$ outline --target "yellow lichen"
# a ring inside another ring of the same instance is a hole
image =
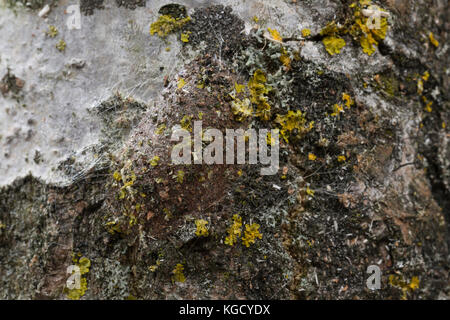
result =
[[[120,188],[119,195],[119,199],[124,199],[128,192],[131,196],[134,192],[131,188],[136,180],[136,176],[134,172],[132,172],[128,175],[124,174],[121,174],[121,180],[123,184],[124,185]],[[114,179],[118,178],[118,177],[117,173]]]
[[[179,89],[183,88],[186,84],[186,82],[184,78],[179,78],[177,84],[177,88]]]
[[[116,233],[121,233],[122,231],[118,220],[112,220],[114,221],[110,221],[106,222],[105,227],[109,233],[113,235]]]
[[[151,162],[149,162],[152,167],[156,167],[157,166],[160,159],[160,157],[159,156],[155,156],[149,161]]]
[[[276,143],[275,139],[272,136],[271,132],[268,132],[267,135],[266,139],[267,145],[274,146]],[[278,130],[277,128],[276,130]]]
[[[330,115],[335,117],[340,115],[340,113],[344,113],[344,108],[343,106],[339,104],[335,104],[333,107],[333,111]]]
[[[345,162],[346,161],[346,157],[343,155],[339,155],[337,158],[338,162]]]
[[[306,189],[306,193],[312,197],[313,197],[315,193],[316,192],[308,187]]]
[[[128,226],[133,226],[137,224],[138,222],[137,218],[134,214],[130,214],[128,224],[130,225]]]
[[[253,108],[251,106],[250,100],[246,98],[241,101],[240,99],[236,98],[232,103],[232,111],[235,116],[236,116],[236,120],[241,121],[245,120],[248,117],[252,116],[253,112]]]
[[[235,87],[236,93],[240,93],[244,91],[246,86],[244,85],[246,84],[239,84],[235,82]]]
[[[180,18],[175,18],[171,16],[167,15],[159,16],[158,20],[152,23],[150,27],[150,35],[158,34],[158,36],[162,38],[166,38],[169,34],[178,30],[192,19],[190,17]]]
[[[354,104],[354,102],[350,96],[351,95],[349,95],[345,93],[343,93],[342,95],[342,99],[345,101],[345,105],[348,109],[349,108]]]
[[[379,41],[383,40],[386,36],[388,28],[388,20],[384,17],[379,17],[379,28],[369,28],[368,23],[369,18],[364,16],[361,12],[361,10],[365,4],[360,3],[360,6],[354,6],[354,14],[353,18],[354,20],[353,24],[350,28],[350,33],[355,39],[359,38],[360,44],[364,52],[370,56],[375,52],[376,46],[378,46]],[[378,9],[383,11],[383,9],[379,8]]]
[[[320,31],[320,35],[325,36],[332,36],[337,34],[341,32],[343,28],[339,28],[334,21],[333,21],[329,23]]]
[[[370,34],[368,35],[362,35],[360,38],[360,44],[363,50],[366,54],[370,56],[375,52],[375,47],[372,45],[377,45],[377,43],[371,35]]]
[[[164,208],[163,211],[165,215],[164,219],[167,221],[169,221],[172,217],[172,213],[168,208]]]
[[[192,32],[187,31],[189,32],[183,33],[181,35],[181,41],[185,43],[189,42],[189,37],[191,33]]]
[[[310,153],[308,154],[308,158],[311,162],[312,161],[316,160],[317,156],[312,153]]]
[[[302,29],[302,36],[305,38],[310,36],[311,34],[311,33],[310,29],[304,28],[306,29]]]
[[[291,65],[291,59],[286,49],[285,48],[281,48],[281,51],[280,60],[287,69],[289,69]]]
[[[232,219],[233,222],[231,226],[227,229],[228,235],[225,239],[225,244],[232,246],[236,243],[238,239],[241,235],[242,223],[242,219],[239,215],[235,214]]]
[[[280,42],[284,41],[283,40],[283,39],[278,31],[274,29],[268,28],[268,30],[273,40]]]
[[[192,126],[191,124],[192,116],[186,115],[181,119],[180,124],[180,126],[185,130],[192,132]]]
[[[173,275],[172,280],[174,282],[181,282],[181,283],[185,282],[186,279],[184,273],[184,268],[183,264],[178,263],[172,272]]]
[[[308,132],[313,128],[314,122],[307,123],[305,116],[306,115],[299,110],[295,111],[290,110],[286,115],[277,115],[276,121],[281,127],[280,133],[283,138],[286,142],[289,142],[289,138],[292,132],[296,130],[298,135],[302,136]]]
[[[262,239],[262,235],[259,231],[260,225],[258,224],[254,223],[250,225],[245,225],[245,228],[244,235],[242,238],[242,242],[246,247],[250,247],[250,244],[253,244],[257,238]]]
[[[271,88],[266,85],[267,79],[264,72],[258,68],[254,73],[252,78],[248,81],[248,88],[250,92],[251,102],[256,105],[256,110],[255,115],[261,119],[266,121],[270,119],[271,115],[271,107],[268,102],[268,98],[267,95]]]
[[[338,54],[340,53],[340,51],[346,44],[345,40],[339,37],[329,36],[324,38],[323,39],[322,41],[325,46],[326,51],[331,55]]]
[[[113,178],[117,181],[120,182],[122,179],[122,177],[119,171],[115,171],[113,174]]]
[[[205,82],[203,80],[199,80],[197,83],[196,87],[199,89],[204,89],[205,87]]]
[[[433,32],[430,32],[429,35],[429,39],[432,44],[436,47],[440,46],[439,45],[439,41],[434,38],[434,36]]]
[[[417,82],[417,92],[419,95],[423,93],[424,87],[423,80],[421,79],[420,78]]]
[[[176,176],[176,181],[181,184],[182,184],[184,180],[185,172],[182,170],[178,170]]]
[[[165,124],[161,124],[155,131],[156,134],[159,135],[163,133],[166,128],[166,125]]]
[[[330,55],[339,54],[341,49],[346,45],[345,40],[339,36],[342,32],[342,28],[338,27],[334,21],[329,23],[321,30],[320,35],[324,37],[322,40],[326,50]]]
[[[88,258],[84,257],[81,257],[78,262],[78,266],[80,267],[80,271],[81,275],[85,274],[89,272],[89,267],[91,266],[91,262]]]
[[[419,288],[419,286],[420,282],[418,277],[414,276],[412,277],[410,282],[405,281],[402,276],[394,275],[390,275],[389,278],[389,284],[394,287],[396,287],[402,290],[402,299],[405,300],[407,299],[407,293],[411,293]]]
[[[376,47],[380,41],[386,37],[388,26],[388,20],[384,17],[379,17],[378,24],[375,29],[371,26],[368,26],[369,18],[362,14],[361,10],[371,2],[369,0],[352,3],[350,6],[354,11],[353,17],[347,20],[344,26],[337,26],[334,21],[330,22],[326,27],[321,30],[320,34],[324,37],[322,41],[323,42],[328,53],[332,55],[339,53],[341,49],[346,45],[345,40],[340,37],[349,33],[353,38],[355,40],[359,42],[364,52],[370,56],[375,52]],[[385,11],[382,9],[377,7],[376,10]]]
[[[91,266],[91,262],[88,258],[84,257],[79,258],[73,254],[72,260],[74,264],[77,268],[72,270],[72,275],[79,271],[79,287],[76,286],[70,290],[69,286],[64,288],[64,292],[69,299],[75,300],[79,300],[84,295],[87,290],[87,279],[82,276],[89,272],[89,267]],[[82,254],[78,254],[79,257]]]
[[[208,236],[209,233],[207,228],[206,226],[208,223],[209,222],[203,219],[197,219],[196,221],[195,219],[196,230],[195,234],[199,237],[205,236],[204,237]]]

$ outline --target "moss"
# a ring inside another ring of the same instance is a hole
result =
[[[65,51],[66,47],[66,42],[62,39],[56,44],[56,48],[61,52]]]
[[[48,29],[49,30],[44,33],[49,37],[52,38],[56,37],[59,33],[58,29],[53,25],[50,25]]]
[[[158,13],[161,15],[167,15],[172,17],[176,19],[178,18],[182,18],[186,17],[187,11],[185,6],[173,3],[162,6],[159,10]]]

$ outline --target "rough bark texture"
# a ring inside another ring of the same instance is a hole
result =
[[[81,256],[90,259],[89,272],[82,274],[87,289],[77,296],[82,299],[437,299],[449,298],[450,136],[448,57],[449,4],[444,0],[390,0],[375,2],[390,14],[387,34],[370,56],[363,52],[359,39],[350,32],[341,32],[346,44],[339,54],[331,55],[324,48],[322,31],[331,20],[348,29],[355,19],[352,1],[323,0],[313,1],[180,1],[191,20],[165,39],[149,35],[149,25],[158,19],[160,8],[170,1],[118,1],[81,0],[81,30],[67,30],[65,10],[71,1],[53,1],[47,18],[39,18],[37,12],[47,1],[30,2],[6,0],[0,11],[0,299],[67,299],[67,267],[74,264],[82,265]],[[170,141],[172,127],[178,124],[188,127],[201,118],[204,128],[281,128],[277,117],[300,109],[312,129],[289,131],[289,139],[280,141],[280,169],[276,175],[260,176],[260,165],[171,165],[170,155],[174,142]],[[247,84],[259,69],[266,75],[267,102],[271,107],[269,118],[239,116],[232,105],[252,94],[247,89],[237,94],[235,84]],[[240,239],[232,246],[224,243],[236,213],[244,225],[259,224],[262,236],[247,248]],[[381,289],[372,291],[366,287],[368,265],[378,265],[382,272]],[[207,220],[208,236],[196,235],[196,220]],[[180,7],[170,6],[160,10],[163,14],[185,15]],[[275,42],[268,28],[277,29],[284,40]],[[62,52],[55,47],[61,39],[68,45]],[[343,94],[350,96],[354,104],[345,105]],[[189,34],[188,42],[180,42],[180,33]],[[55,26],[59,33],[52,38],[49,26]],[[173,272],[178,264],[183,264],[184,271]],[[439,42],[437,46],[430,39],[430,31]],[[310,29],[311,35],[302,34],[302,29]],[[333,116],[337,105],[344,109]]]

